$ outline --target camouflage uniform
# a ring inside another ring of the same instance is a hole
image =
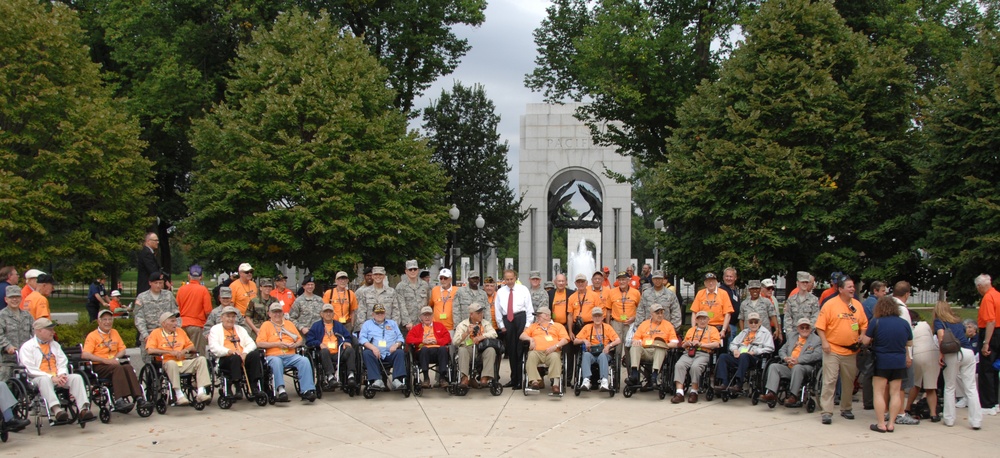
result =
[[[453,302],[453,319],[455,323],[460,323],[468,319],[468,306],[474,302],[478,301],[487,307],[487,311],[493,308],[493,305],[488,303],[488,298],[486,293],[482,288],[473,290],[467,286],[458,289]],[[534,302],[534,298],[531,300]]]
[[[403,309],[400,314],[404,321],[400,324],[407,325],[414,324],[418,320],[420,308],[428,305],[430,294],[430,286],[425,282],[418,279],[415,283],[411,283],[408,278],[404,277],[395,288]],[[459,322],[456,317],[456,323]]]
[[[811,324],[814,328],[820,309],[820,305],[817,297],[810,293],[799,293],[788,298],[785,303],[783,331],[785,336],[796,336],[795,330],[797,321],[802,318],[808,318]]]
[[[137,296],[133,313],[135,325],[138,331],[141,357],[145,363],[150,363],[150,358],[146,353],[145,346],[146,340],[152,331],[160,327],[159,318],[162,313],[167,312],[173,312],[178,313],[178,305],[172,292],[165,289],[159,293],[159,297],[155,298],[150,290],[145,291]],[[178,318],[178,327],[183,325]]]
[[[659,304],[664,307],[665,317],[675,328],[679,330],[682,323],[683,316],[680,304],[675,293],[665,286],[659,292],[653,287],[643,290],[637,309],[634,323],[640,323],[651,318],[650,307],[654,304]]]
[[[549,307],[548,292],[544,288],[540,287],[536,289],[529,289],[532,305],[536,310],[541,307]]]
[[[773,305],[767,298],[761,297],[759,296],[757,300],[752,300],[748,298],[743,301],[741,305],[740,313],[737,319],[741,322],[746,320],[750,313],[757,313],[761,318],[762,325],[765,323],[764,327],[770,328],[769,317],[776,316]]]
[[[258,296],[252,300],[248,307],[246,317],[248,319],[258,328],[264,322],[269,320],[268,311],[269,306],[273,303],[280,303],[280,301],[271,296],[265,297]],[[250,331],[251,337],[257,337],[251,329]]]
[[[320,313],[324,304],[320,295],[311,294],[304,294],[296,298],[289,311],[288,315],[288,319],[292,321],[297,329],[305,328],[309,328],[317,321],[321,319]]]
[[[371,317],[373,305],[380,304],[386,308],[386,318],[401,323],[410,323],[402,319],[403,308],[401,299],[394,289],[390,287],[385,287],[380,289],[373,286],[358,290],[358,312],[355,318],[355,329],[360,329],[360,326]]]
[[[221,322],[221,310],[225,307],[220,305],[219,307],[214,308],[212,312],[207,316],[204,328],[203,329],[203,334],[207,337],[212,327]],[[246,324],[244,315],[242,315],[237,309],[235,324],[241,326],[249,332],[251,332]]]
[[[4,307],[0,312],[0,352],[3,352],[2,363],[16,364],[16,360],[15,355],[7,354],[6,347],[13,346],[16,350],[20,348],[22,344],[31,338],[33,321],[32,316],[26,311],[9,307]],[[12,368],[5,365],[0,368],[0,381],[7,380],[10,376],[12,372]]]

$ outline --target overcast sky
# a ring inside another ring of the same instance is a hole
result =
[[[443,89],[451,89],[457,80],[467,87],[478,83],[484,86],[487,95],[494,103],[501,120],[498,128],[502,141],[507,141],[510,149],[508,158],[512,168],[510,186],[518,193],[519,124],[527,103],[542,103],[542,96],[524,87],[524,75],[533,70],[536,52],[532,34],[545,16],[545,10],[551,3],[546,0],[490,0],[486,12],[486,20],[481,27],[456,27],[455,32],[459,37],[468,39],[471,49],[453,74],[442,77],[427,90],[424,96],[414,101],[417,108],[425,108],[432,99],[438,99]],[[418,129],[423,120],[417,119],[410,126]]]

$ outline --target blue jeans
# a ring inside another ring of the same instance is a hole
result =
[[[583,379],[589,379],[592,374],[592,364],[594,363],[595,359],[594,355],[589,352],[584,352],[582,359],[582,375]],[[600,378],[607,379],[609,370],[609,354],[602,353],[596,358],[599,368],[600,374]]]
[[[741,354],[737,360],[731,353],[726,353],[721,356],[717,363],[717,368],[716,377],[720,379],[722,384],[729,384],[730,382],[739,383],[745,382],[745,375],[751,366],[759,363],[760,357],[746,353]],[[737,370],[730,380],[729,373],[735,368]]]
[[[367,380],[372,381],[381,379],[381,372],[380,365],[382,360],[391,362],[392,372],[392,378],[397,379],[405,376],[406,372],[405,355],[401,347],[382,358],[367,348],[363,350],[363,358],[367,376]]]
[[[267,356],[266,361],[272,372],[274,379],[275,389],[284,386],[284,368],[287,366],[294,366],[298,373],[298,380],[301,394],[315,389],[314,377],[311,365],[308,359],[298,354],[286,354],[288,355]]]

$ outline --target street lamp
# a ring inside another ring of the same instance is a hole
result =
[[[478,214],[475,223],[478,230],[477,233],[479,257],[479,264],[480,276],[484,279],[486,275],[485,271],[485,267],[483,263],[483,249],[482,230],[485,225],[485,221],[481,214]]]
[[[657,232],[654,238],[654,242],[655,246],[654,251],[654,260],[655,270],[661,270],[659,262],[659,252],[658,243],[659,231],[663,231],[664,224],[662,218],[658,217],[654,221],[654,227]]]
[[[451,267],[454,263],[455,247],[457,243],[457,227],[453,231],[453,235],[451,247],[449,250],[447,258],[449,262],[447,267]],[[460,211],[455,203],[451,208],[448,213],[453,223],[457,223],[460,215]]]

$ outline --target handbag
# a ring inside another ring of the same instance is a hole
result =
[[[500,340],[492,338],[486,338],[476,344],[476,348],[477,352],[482,352],[490,348],[494,348],[499,354],[501,350],[500,344]]]

